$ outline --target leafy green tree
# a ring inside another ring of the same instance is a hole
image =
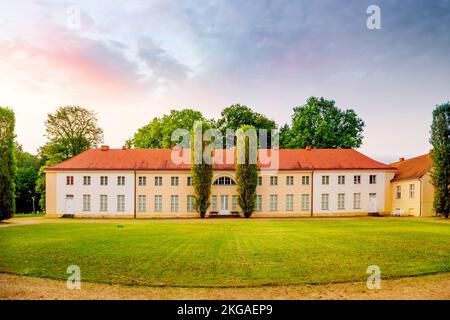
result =
[[[197,210],[200,214],[201,219],[205,217],[208,208],[210,204],[211,188],[212,179],[213,175],[212,162],[207,159],[204,155],[205,149],[210,142],[203,139],[203,133],[212,127],[208,122],[204,122],[199,122],[194,125],[191,136],[191,173],[195,196],[195,205]]]
[[[431,180],[434,187],[434,198],[433,203],[436,213],[442,214],[447,218],[449,217],[450,209],[450,102],[437,106],[433,113],[433,120],[431,128],[431,135],[430,142],[433,146],[433,150],[431,154],[432,161]]]
[[[78,154],[91,148],[97,147],[103,140],[103,131],[98,125],[98,121],[95,112],[79,106],[65,106],[57,109],[54,114],[49,114],[45,123],[48,142],[38,151],[43,163],[39,171],[36,186],[36,190],[40,195],[39,204],[42,210],[45,210],[45,173],[43,172],[46,167],[66,160]]]
[[[335,106],[335,101],[322,98],[310,97],[305,105],[294,108],[294,112],[291,125],[288,130],[285,126],[280,136],[280,148],[304,148],[309,145],[316,148],[356,148],[361,146],[363,137],[362,133],[365,125],[362,119],[358,117],[353,109],[342,110]]]
[[[39,201],[39,194],[35,190],[40,164],[39,158],[23,150],[22,146],[16,143],[16,160],[17,164],[16,187],[16,212],[25,213],[33,212],[35,200]]]
[[[256,202],[256,191],[258,179],[257,156],[257,136],[254,126],[244,125],[237,132],[237,142],[235,167],[236,173],[236,180],[238,196],[238,203],[245,217],[249,218],[255,210]]]
[[[224,138],[224,146],[226,142],[226,133],[227,129],[231,129],[236,130],[240,128],[244,125],[249,125],[254,127],[257,131],[260,129],[265,129],[268,131],[267,138],[267,144],[269,148],[271,143],[270,139],[270,135],[271,131],[276,129],[277,127],[276,123],[265,116],[254,111],[250,108],[244,105],[236,104],[224,109],[221,113],[221,117],[216,121],[215,126],[220,129]],[[259,131],[258,136],[259,138]]]
[[[0,221],[8,219],[14,215],[15,211],[15,178],[16,174],[15,151],[15,145],[14,141],[15,137],[15,117],[14,113],[10,108],[0,107]]]
[[[156,117],[151,120],[149,124],[141,128],[134,134],[133,138],[129,139],[125,144],[130,148],[169,148],[178,142],[172,142],[172,133],[177,129],[184,129],[190,132],[193,126],[195,121],[206,121],[201,112],[190,109],[185,109],[181,110],[171,110],[169,114],[164,115],[160,118]],[[182,146],[188,148],[188,145]]]

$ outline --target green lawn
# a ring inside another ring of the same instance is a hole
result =
[[[365,280],[367,265],[379,265],[383,277],[394,277],[445,272],[450,272],[450,224],[429,221],[407,220],[403,221],[381,218],[374,220],[279,220],[275,221],[238,219],[234,220],[136,221],[110,222],[77,222],[57,223],[0,228],[0,272],[61,279],[67,279],[66,268],[70,265],[79,265],[83,281],[113,283],[133,285],[208,286],[242,286],[336,282]]]
[[[44,216],[44,213],[34,213],[36,214],[30,213],[17,213],[12,217],[17,218],[23,218],[36,217],[40,217]]]

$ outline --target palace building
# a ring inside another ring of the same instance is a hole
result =
[[[72,216],[77,217],[120,217],[139,218],[162,217],[200,217],[195,210],[195,200],[189,163],[174,161],[172,149],[110,149],[107,145],[100,148],[88,150],[68,160],[46,168],[46,212],[48,217]],[[392,214],[392,203],[399,203],[392,196],[392,180],[397,184],[398,164],[387,165],[374,160],[353,149],[307,149],[292,149],[258,150],[259,170],[256,204],[256,211],[252,217],[344,216],[352,216],[374,214]],[[215,150],[213,162],[213,176],[211,190],[211,203],[207,215],[236,215],[240,214],[235,179],[235,168],[234,161],[226,161],[234,158],[234,149]],[[190,150],[181,150],[186,159],[191,159],[186,153]]]

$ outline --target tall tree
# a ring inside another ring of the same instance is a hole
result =
[[[211,188],[213,173],[211,157],[208,161],[208,158],[204,156],[206,147],[210,142],[203,140],[203,133],[207,130],[211,128],[210,124],[206,122],[197,122],[192,129],[191,140],[191,168],[192,180],[195,196],[195,205],[197,210],[200,214],[201,219],[205,217],[208,208],[210,204]]]
[[[169,114],[164,115],[160,118],[156,117],[151,120],[149,124],[141,128],[135,133],[133,137],[126,142],[126,145],[131,148],[170,148],[177,143],[172,141],[172,133],[177,129],[184,129],[190,132],[193,126],[195,121],[206,121],[201,112],[190,109],[183,109],[181,110],[171,110]],[[190,147],[186,145],[183,145],[183,147]]]
[[[268,130],[267,139],[267,144],[270,148],[270,135],[271,131],[276,129],[277,125],[274,121],[259,113],[255,112],[250,108],[244,105],[236,104],[224,109],[221,113],[221,117],[216,121],[215,126],[220,129],[225,140],[226,138],[226,133],[227,129],[231,129],[236,130],[240,128],[245,125],[253,126],[256,130],[263,129]],[[224,146],[226,142],[224,139],[224,144]],[[259,131],[258,136],[259,138]]]
[[[98,125],[98,121],[95,112],[79,106],[65,106],[57,109],[54,114],[49,114],[45,123],[48,142],[38,151],[42,161],[46,163],[40,167],[36,188],[36,191],[40,193],[40,199],[39,203],[42,210],[45,210],[45,175],[43,171],[46,167],[68,159],[88,149],[96,147],[103,141],[103,131]]]
[[[256,191],[258,179],[257,156],[257,149],[258,151],[256,130],[253,126],[243,125],[237,132],[237,142],[235,166],[236,174],[236,180],[238,196],[238,203],[245,217],[249,218],[255,210],[256,204]]]
[[[450,102],[437,106],[433,113],[433,120],[431,128],[431,135],[430,142],[433,146],[433,150],[431,154],[432,161],[431,180],[434,187],[434,199],[433,203],[436,213],[442,214],[447,218],[449,217],[450,209]]]
[[[0,221],[8,219],[14,215],[15,211],[15,178],[16,174],[15,151],[15,145],[14,141],[15,137],[15,116],[13,111],[8,108],[0,107]]]
[[[26,213],[33,212],[39,200],[39,194],[35,190],[40,165],[40,161],[36,156],[24,151],[21,145],[16,143],[16,161],[17,165],[16,186],[16,212]]]
[[[335,101],[322,98],[310,97],[305,105],[294,108],[294,112],[291,125],[289,129],[285,128],[280,137],[280,147],[285,148],[304,148],[309,145],[318,148],[355,148],[360,147],[362,143],[364,123],[352,109],[342,110],[335,106]]]

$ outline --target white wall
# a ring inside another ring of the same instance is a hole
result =
[[[134,215],[134,173],[116,172],[95,173],[85,172],[62,172],[57,174],[57,212],[61,214],[66,214],[66,195],[74,195],[74,214],[80,215],[87,214],[97,214],[101,215],[108,214]],[[91,211],[83,211],[83,194],[91,194]],[[117,195],[125,195],[125,211],[117,212]],[[108,195],[108,211],[100,211],[100,195]],[[120,187],[117,183],[117,176],[125,176],[125,185]],[[100,185],[100,176],[108,176],[108,186]],[[91,176],[91,184],[88,186],[83,185],[83,176]],[[66,185],[66,176],[74,176],[74,185]]]
[[[315,171],[313,179],[313,198],[314,205],[313,209],[314,213],[325,214],[346,213],[369,212],[369,193],[376,193],[377,201],[377,211],[381,212],[385,211],[385,189],[386,185],[385,172],[381,171]],[[361,209],[353,209],[353,193],[361,193]],[[321,205],[322,193],[329,193],[329,210],[322,210]],[[345,210],[338,209],[338,193],[345,193]],[[376,184],[369,184],[369,175],[377,175]],[[329,175],[329,185],[322,185],[322,176]],[[338,176],[345,175],[345,185],[338,184]],[[361,175],[361,184],[354,184],[354,175]]]

